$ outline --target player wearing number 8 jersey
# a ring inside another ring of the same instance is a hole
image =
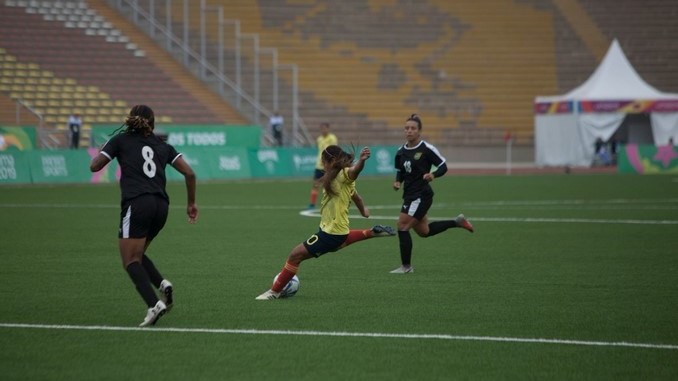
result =
[[[119,232],[119,249],[123,265],[148,307],[147,314],[140,326],[152,325],[173,306],[173,285],[162,276],[145,252],[152,241],[164,226],[168,216],[169,198],[165,188],[166,184],[165,167],[169,163],[184,176],[187,192],[187,211],[189,223],[197,222],[198,210],[195,202],[196,178],[192,169],[175,149],[154,134],[154,112],[149,106],[138,105],[133,107],[117,134],[104,144],[99,154],[92,159],[90,166],[92,173],[101,170],[113,159],[117,159],[121,170],[120,186],[121,190],[121,210]],[[160,292],[160,301],[152,286],[156,287]]]

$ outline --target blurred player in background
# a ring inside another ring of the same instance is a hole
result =
[[[421,136],[422,122],[417,114],[413,114],[406,120],[404,131],[407,142],[397,151],[395,158],[396,177],[393,187],[397,192],[403,185],[403,204],[401,208],[397,226],[401,260],[401,266],[390,272],[397,274],[413,273],[411,262],[413,244],[409,230],[413,228],[419,236],[426,238],[442,232],[450,228],[460,227],[470,232],[474,231],[473,227],[462,214],[451,220],[428,222],[427,213],[432,204],[434,193],[430,185],[433,180],[444,175],[447,171],[446,160],[439,152],[436,147],[422,140]],[[434,172],[430,172],[433,166],[438,167]]]
[[[396,234],[391,227],[378,225],[366,230],[349,230],[348,208],[352,199],[362,216],[369,217],[370,213],[355,189],[355,182],[364,167],[364,163],[370,156],[370,151],[368,147],[363,148],[357,162],[353,164],[354,156],[344,151],[338,145],[332,145],[322,150],[322,161],[326,172],[322,179],[324,191],[320,210],[321,218],[319,230],[305,241],[292,249],[282,270],[269,290],[258,296],[256,300],[270,300],[279,298],[282,290],[297,272],[301,262],[307,259],[316,258],[326,253],[336,251],[353,243],[367,239],[384,236],[392,236]]]
[[[322,153],[329,145],[338,145],[338,141],[336,135],[330,132],[330,127],[329,123],[324,122],[320,124],[320,136],[318,136],[317,141],[318,155],[315,169],[314,171],[312,188],[310,194],[310,202],[308,208],[310,209],[314,209],[317,201],[318,192],[322,184],[321,179],[325,172],[322,157]]]
[[[140,326],[154,325],[159,318],[173,306],[173,286],[168,280],[164,279],[150,259],[145,253],[151,242],[163,228],[168,217],[169,197],[166,191],[165,167],[169,163],[184,176],[187,192],[187,211],[189,223],[196,223],[198,216],[198,209],[195,202],[196,186],[196,178],[192,169],[174,147],[163,141],[154,134],[154,112],[149,106],[137,105],[130,110],[121,131],[104,144],[99,154],[92,159],[90,166],[92,173],[100,170],[116,157],[122,172],[120,181],[121,195],[121,209],[119,233],[119,249],[123,265],[139,293],[148,306],[147,314]],[[159,289],[161,300],[157,296],[152,285]]]

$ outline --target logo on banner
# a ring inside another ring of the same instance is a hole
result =
[[[279,160],[278,152],[275,150],[259,150],[257,153],[257,157],[258,161],[264,165],[268,173],[271,174],[275,173],[276,164]]]
[[[67,169],[65,157],[61,155],[46,155],[42,157],[42,167],[43,173],[45,177],[64,177],[68,176],[68,169]]]
[[[393,160],[389,151],[385,149],[379,149],[376,154],[377,164],[377,171],[380,173],[389,173],[393,171]]]
[[[296,171],[310,172],[314,169],[317,159],[316,155],[309,155],[293,154],[293,161]]]
[[[223,171],[241,171],[241,162],[239,156],[219,156],[219,169]]]
[[[15,179],[17,178],[17,174],[15,164],[15,158],[11,155],[0,155],[0,180],[4,180]]]

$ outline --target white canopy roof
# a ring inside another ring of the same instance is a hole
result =
[[[536,97],[536,102],[553,102],[571,100],[611,101],[616,100],[653,100],[678,99],[678,94],[664,93],[647,84],[637,73],[624,54],[616,38],[612,43],[601,63],[587,81],[564,95]]]

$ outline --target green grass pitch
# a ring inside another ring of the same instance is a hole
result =
[[[507,380],[650,380],[678,379],[678,176],[568,175],[538,176],[447,176],[432,183],[437,194],[429,217],[437,219],[464,213],[477,229],[474,235],[456,228],[426,240],[413,235],[415,274],[388,274],[399,262],[397,237],[368,240],[302,264],[299,274],[301,289],[293,299],[255,302],[254,298],[269,287],[291,248],[316,231],[319,218],[300,215],[308,199],[310,179],[200,183],[198,188],[199,224],[186,223],[183,183],[171,183],[168,187],[172,202],[168,223],[147,253],[175,287],[175,308],[150,329],[135,329],[145,314],[145,306],[121,266],[116,245],[120,195],[117,185],[2,186],[0,194],[0,380],[158,379],[167,380],[446,380],[458,379]],[[352,228],[368,228],[375,224],[395,224],[401,199],[391,188],[392,178],[360,178],[357,187],[372,212],[372,219],[352,217]]]

